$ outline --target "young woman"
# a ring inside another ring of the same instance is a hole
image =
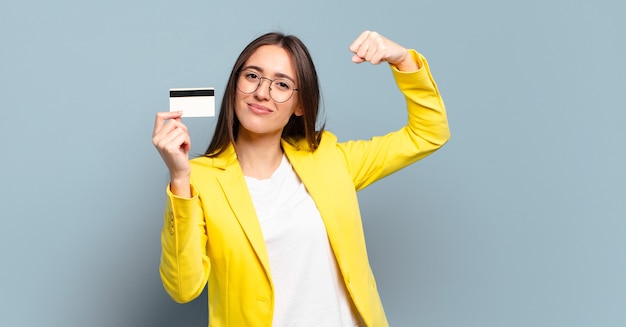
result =
[[[189,160],[190,138],[179,112],[161,112],[156,115],[153,140],[170,173],[162,241],[160,271],[164,287],[175,301],[183,303],[195,299],[209,283],[209,326],[384,326],[388,325],[368,260],[356,192],[376,181],[432,153],[448,141],[449,133],[444,105],[424,57],[413,50],[408,50],[375,32],[365,31],[350,46],[353,62],[388,63],[398,86],[407,102],[408,122],[401,130],[367,140],[341,142],[330,132],[316,129],[320,93],[314,64],[306,47],[297,37],[278,33],[268,33],[252,41],[241,53],[234,66],[226,87],[214,136],[204,156]]]

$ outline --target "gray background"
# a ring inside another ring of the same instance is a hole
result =
[[[321,78],[327,127],[342,139],[365,138],[399,128],[405,120],[403,101],[386,66],[352,65],[347,47],[361,31],[370,28],[426,55],[448,108],[452,139],[441,151],[359,193],[370,257],[391,326],[626,326],[626,178],[624,77],[626,73],[625,14],[623,1],[460,1],[234,1],[35,1],[3,1],[0,12],[1,193],[0,272],[0,326],[207,326],[206,293],[186,306],[173,303],[163,290],[158,276],[159,240],[167,172],[150,140],[155,112],[168,110],[168,88],[214,86],[219,100],[236,55],[253,38],[271,29],[296,34],[310,47]],[[215,119],[185,119],[191,131],[194,153],[202,153],[209,141]]]

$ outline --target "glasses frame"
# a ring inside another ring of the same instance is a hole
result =
[[[238,72],[237,80],[236,85],[237,90],[245,94],[251,94],[257,91],[262,83],[262,80],[268,80],[269,82],[268,89],[269,87],[269,94],[272,100],[278,103],[283,103],[289,101],[293,96],[294,92],[299,90],[299,88],[293,87],[291,93],[287,99],[282,101],[277,101],[272,95],[272,86],[275,80],[280,80],[284,79],[289,80],[286,78],[278,78],[273,80],[264,76],[262,76],[257,72],[253,70],[244,70]],[[239,80],[245,72],[250,72],[258,75],[258,83],[256,87],[250,92],[245,92],[239,88]]]

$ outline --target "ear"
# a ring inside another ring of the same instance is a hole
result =
[[[294,115],[299,116],[303,116],[304,112],[304,111],[301,106],[299,106],[295,109],[294,114]]]

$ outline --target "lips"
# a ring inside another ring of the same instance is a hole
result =
[[[271,109],[261,105],[253,103],[247,103],[248,109],[254,113],[257,114],[270,114],[274,111]]]

